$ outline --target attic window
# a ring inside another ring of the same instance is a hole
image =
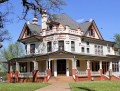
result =
[[[28,27],[27,29],[27,36],[31,35],[30,34],[30,31]]]
[[[93,36],[94,32],[93,34],[93,29],[90,30],[90,35]]]

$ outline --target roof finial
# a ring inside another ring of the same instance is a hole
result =
[[[38,21],[36,15],[37,17],[36,13],[37,12],[34,13],[33,24],[38,24]]]

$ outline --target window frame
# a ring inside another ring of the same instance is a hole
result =
[[[31,54],[35,53],[35,45],[36,44],[30,44],[30,52]],[[34,45],[33,49],[32,47]]]
[[[74,52],[75,50],[75,41],[71,41],[71,51]]]
[[[58,50],[60,50],[60,51],[64,51],[64,41],[63,40],[58,41]],[[62,49],[59,49],[62,48]],[[60,42],[61,42],[61,43]],[[63,44],[62,43],[63,43]],[[62,45],[61,45],[62,44]]]
[[[90,48],[87,48],[87,53],[90,53]]]
[[[47,52],[52,52],[52,42],[50,41],[48,42],[47,43]]]
[[[85,52],[85,48],[83,47],[81,47],[81,52],[84,53]]]

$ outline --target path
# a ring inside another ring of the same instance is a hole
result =
[[[51,83],[53,84],[43,88],[41,88],[37,90],[34,91],[71,91],[70,86],[69,88],[69,83],[67,82],[54,82],[56,83]]]

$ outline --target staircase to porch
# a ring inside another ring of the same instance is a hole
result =
[[[66,77],[68,76],[59,76],[57,77],[51,77],[48,82],[48,83],[61,82],[75,82],[72,76]]]

